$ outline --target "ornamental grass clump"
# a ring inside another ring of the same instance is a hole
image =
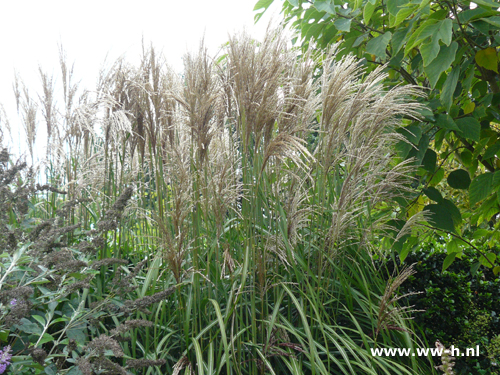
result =
[[[288,46],[284,32],[269,30],[262,43],[243,33],[230,37],[218,58],[211,57],[204,46],[186,57],[184,76],[175,75],[154,48],[145,49],[140,65],[134,66],[121,59],[101,75],[95,92],[80,92],[70,81],[66,62],[62,64],[65,112],[51,111],[50,78],[45,81],[44,117],[56,150],[69,152],[48,155],[49,177],[60,182],[71,201],[79,202],[62,217],[57,212],[63,201],[59,192],[47,191],[36,197],[46,218],[36,221],[31,242],[40,241],[34,254],[51,273],[46,286],[48,303],[63,304],[68,327],[40,332],[57,336],[55,345],[37,342],[48,353],[43,362],[63,372],[76,364],[83,374],[136,372],[137,367],[147,364],[149,373],[283,374],[376,373],[414,374],[430,367],[419,358],[394,359],[371,356],[370,347],[414,347],[409,309],[398,308],[397,288],[409,274],[404,270],[387,290],[383,270],[374,267],[373,256],[383,254],[381,238],[398,236],[394,222],[406,219],[396,200],[411,197],[410,164],[399,160],[393,145],[403,139],[395,130],[408,118],[417,119],[420,107],[412,98],[422,94],[413,87],[385,88],[383,68],[367,74],[354,56],[339,56],[337,50],[300,52]],[[76,341],[76,349],[63,348],[63,332]],[[73,359],[55,361],[56,354]]]

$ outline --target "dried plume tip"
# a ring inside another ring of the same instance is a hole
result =
[[[442,343],[438,340],[437,340],[435,344],[436,348],[440,350],[441,350],[441,360],[442,364],[441,365],[434,367],[437,369],[443,371],[443,374],[448,375],[454,375],[453,367],[455,366],[455,361],[454,363],[455,358],[450,354]]]

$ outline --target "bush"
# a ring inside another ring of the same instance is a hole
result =
[[[480,268],[473,272],[475,261],[471,250],[465,250],[462,259],[457,259],[442,273],[443,261],[447,255],[442,249],[442,244],[438,241],[409,254],[405,261],[409,264],[414,264],[416,275],[410,277],[402,286],[403,293],[424,292],[406,297],[407,303],[422,311],[415,314],[415,322],[420,329],[419,335],[431,346],[438,340],[448,348],[453,345],[461,350],[479,345],[481,357],[457,357],[455,369],[457,374],[498,374],[496,369],[498,358],[498,347],[500,328],[500,278],[493,273],[491,269]],[[390,272],[394,269],[394,264],[391,260],[387,265]]]
[[[138,310],[145,311],[147,306],[157,302],[173,292],[171,289],[134,301],[127,300],[128,294],[138,286],[131,282],[146,262],[142,262],[130,270],[123,265],[129,263],[120,259],[97,259],[96,254],[106,243],[103,239],[108,231],[115,229],[127,202],[132,194],[132,189],[126,189],[98,224],[96,230],[78,231],[78,225],[64,225],[69,213],[76,202],[67,201],[54,219],[42,221],[35,225],[29,199],[47,187],[35,186],[29,176],[20,176],[27,165],[20,162],[9,168],[9,157],[5,148],[0,154],[0,206],[11,208],[0,216],[0,238],[6,250],[0,255],[0,341],[10,343],[4,349],[1,357],[0,374],[10,367],[13,373],[78,374],[90,374],[101,369],[106,369],[113,373],[126,374],[126,368],[133,368],[165,364],[164,360],[136,360],[129,357],[125,365],[122,359],[125,355],[118,341],[127,340],[127,333],[135,328],[153,325],[149,321],[128,319],[132,313]],[[99,296],[89,296],[89,290],[95,290],[96,282],[99,278],[109,284],[106,293]],[[73,245],[68,242],[69,238],[73,238]],[[125,270],[129,275],[121,275]]]

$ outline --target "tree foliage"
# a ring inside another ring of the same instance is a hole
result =
[[[408,217],[424,209],[429,217],[429,225],[452,234],[454,239],[449,246],[450,259],[462,255],[462,247],[473,245],[474,241],[481,242],[482,250],[477,245],[478,261],[498,273],[500,267],[496,267],[496,254],[487,249],[496,245],[499,236],[496,216],[500,210],[500,108],[499,66],[500,24],[499,2],[491,0],[465,1],[460,0],[438,1],[379,0],[325,1],[285,0],[282,6],[286,23],[299,32],[296,40],[306,49],[312,43],[320,48],[337,42],[342,50],[340,55],[354,53],[369,71],[383,64],[389,72],[388,85],[408,84],[422,86],[428,94],[426,101],[427,110],[422,111],[423,121],[409,122],[401,132],[411,144],[399,143],[398,154],[404,158],[415,158],[415,163],[422,166],[418,172],[420,194],[412,198],[406,208]],[[256,4],[257,20],[274,0],[261,0]],[[417,241],[408,237],[406,244],[398,249],[403,260],[406,253]]]

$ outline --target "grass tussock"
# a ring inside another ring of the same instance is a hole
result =
[[[17,79],[15,89],[29,144],[33,144],[38,118],[46,123],[48,136],[47,171],[51,184],[65,188],[74,204],[63,219],[68,229],[62,234],[59,208],[64,200],[56,189],[34,196],[38,206],[28,214],[45,219],[34,231],[47,241],[30,254],[44,263],[44,254],[59,246],[64,266],[93,270],[90,276],[67,288],[65,298],[79,295],[83,312],[110,305],[114,329],[107,323],[92,325],[90,318],[81,322],[85,338],[75,349],[92,352],[73,361],[82,373],[129,373],[141,366],[149,366],[148,373],[245,374],[414,373],[428,367],[416,357],[403,360],[371,357],[371,346],[415,346],[406,309],[397,307],[397,288],[412,271],[403,270],[386,289],[382,271],[373,267],[372,256],[381,252],[380,239],[396,230],[391,223],[400,215],[396,201],[411,192],[408,175],[412,167],[395,156],[394,144],[402,139],[396,131],[406,118],[417,118],[419,105],[411,99],[422,94],[408,85],[387,90],[382,83],[385,76],[383,67],[367,74],[353,56],[338,57],[335,45],[328,51],[302,53],[288,46],[284,33],[270,29],[261,43],[243,33],[229,38],[219,57],[210,57],[204,45],[185,57],[184,75],[175,74],[153,48],[144,48],[142,62],[136,67],[121,59],[100,75],[96,91],[83,91],[73,82],[73,71],[61,50],[62,101],[54,99],[54,80],[41,71],[42,93],[34,100]],[[56,363],[54,355],[64,353],[61,340],[37,362]],[[74,248],[85,254],[96,248],[94,261],[70,258]],[[87,234],[84,240],[69,235],[78,227]],[[71,369],[68,361],[55,364],[62,374]],[[118,338],[130,331],[127,345]],[[61,236],[69,238],[67,244],[56,243]]]

